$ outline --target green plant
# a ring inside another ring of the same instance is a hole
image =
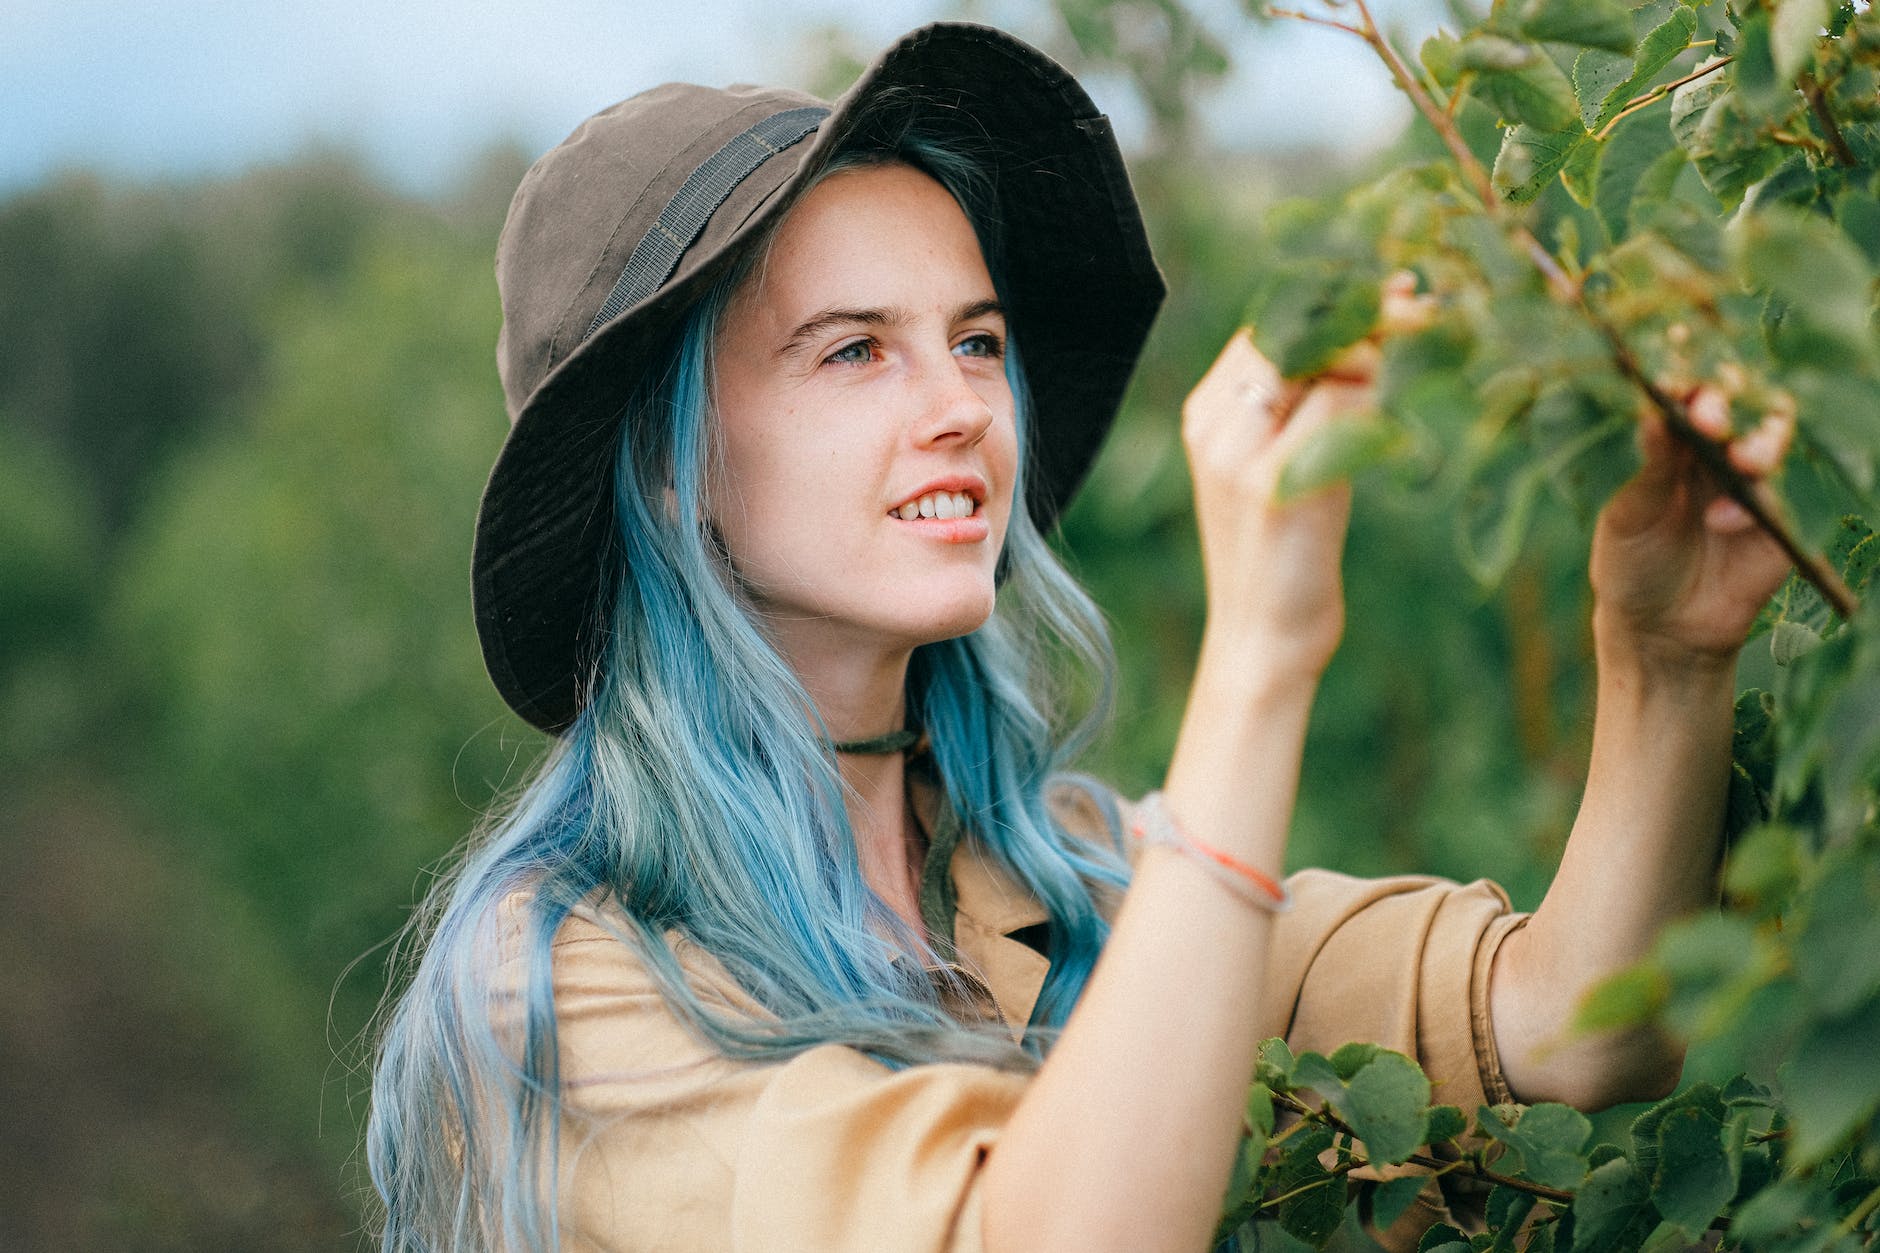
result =
[[[1561,1105],[1462,1110],[1430,1105],[1428,1083],[1410,1060],[1364,1045],[1296,1057],[1270,1041],[1249,1110],[1249,1135],[1221,1231],[1270,1218],[1294,1239],[1323,1248],[1354,1206],[1380,1227],[1402,1212],[1430,1173],[1473,1175],[1489,1187],[1486,1233],[1433,1227],[1422,1249],[1659,1250],[1711,1241],[1746,1250],[1831,1250],[1872,1245],[1880,1190],[1880,617],[1870,586],[1880,549],[1871,529],[1880,443],[1880,345],[1872,318],[1880,247],[1880,15],[1827,0],[1645,0],[1498,0],[1486,17],[1425,41],[1414,64],[1397,51],[1361,0],[1270,13],[1331,28],[1367,42],[1441,142],[1442,157],[1394,169],[1330,203],[1281,204],[1269,221],[1270,255],[1247,316],[1260,346],[1290,377],[1309,377],[1374,328],[1383,276],[1414,269],[1438,310],[1430,326],[1387,342],[1378,414],[1328,430],[1288,473],[1292,490],[1376,467],[1403,489],[1449,502],[1464,565],[1486,583],[1510,572],[1536,519],[1551,509],[1589,517],[1634,468],[1637,415],[1653,411],[1795,561],[1797,573],[1765,613],[1745,668],[1766,677],[1739,698],[1724,911],[1672,927],[1646,962],[1603,986],[1581,1010],[1588,1030],[1659,1024],[1694,1042],[1711,1062],[1745,1072],[1722,1083],[1693,1083],[1636,1118],[1624,1145],[1596,1143],[1592,1122]],[[1692,422],[1680,398],[1700,379],[1728,392],[1740,430],[1771,409],[1796,411],[1796,448],[1778,480],[1746,479]],[[1493,159],[1468,142],[1485,119],[1500,124]],[[1375,1168],[1410,1162],[1425,1173],[1397,1179]]]

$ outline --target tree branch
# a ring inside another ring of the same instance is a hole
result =
[[[1805,75],[1798,80],[1798,86],[1807,100],[1814,118],[1823,131],[1823,135],[1839,163],[1847,167],[1857,166],[1860,162],[1851,149],[1830,110],[1822,85],[1811,76]]]

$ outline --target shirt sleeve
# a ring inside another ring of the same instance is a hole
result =
[[[1025,1089],[1026,1077],[972,1064],[934,1064],[892,1071],[852,1048],[819,1046],[781,1064],[726,1060],[690,1033],[666,1005],[651,975],[607,926],[579,913],[557,933],[553,966],[564,1104],[559,1162],[564,1249],[826,1253],[976,1253],[980,1248],[979,1180],[983,1161]],[[674,949],[706,1004],[721,1011],[756,1009],[711,958],[679,941]]]
[[[1268,1021],[1284,1021],[1286,1038],[1294,1048],[1327,1052],[1351,1040],[1373,1042],[1415,1057],[1431,1077],[1435,1101],[1456,1105],[1471,1115],[1477,1106],[1512,1100],[1501,1068],[1489,1015],[1488,978],[1498,946],[1527,919],[1513,912],[1500,887],[1483,879],[1465,885],[1419,876],[1361,879],[1325,871],[1307,869],[1288,878],[1295,905],[1276,925],[1264,995],[1270,998]]]

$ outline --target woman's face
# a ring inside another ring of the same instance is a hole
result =
[[[783,222],[769,256],[727,307],[716,346],[716,396],[720,425],[719,463],[708,485],[708,507],[745,589],[776,630],[800,640],[806,630],[849,642],[908,646],[958,636],[983,625],[993,609],[995,570],[1010,515],[1017,456],[1013,401],[1004,370],[1005,322],[972,227],[950,194],[931,178],[904,165],[883,165],[841,170],[812,189]]]

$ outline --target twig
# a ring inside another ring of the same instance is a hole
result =
[[[1822,129],[1825,139],[1841,165],[1849,167],[1857,166],[1859,162],[1846,140],[1828,106],[1822,86],[1811,76],[1805,75],[1798,80],[1798,85],[1809,104],[1813,116]]]
[[[1782,549],[1800,573],[1844,620],[1859,611],[1855,594],[1822,555],[1808,552],[1787,524],[1780,500],[1763,480],[1746,477],[1731,464],[1723,448],[1691,424],[1683,405],[1658,387],[1641,368],[1618,330],[1587,303],[1582,287],[1566,274],[1556,259],[1508,210],[1494,191],[1490,175],[1464,141],[1456,125],[1434,103],[1374,21],[1367,0],[1354,0],[1362,24],[1356,29],[1324,19],[1306,19],[1347,30],[1365,41],[1383,60],[1399,86],[1436,131],[1469,180],[1491,219],[1500,223],[1545,278],[1556,299],[1579,310],[1607,341],[1616,365],[1662,415],[1674,437],[1689,446],[1724,494],[1735,500]],[[1673,89],[1729,63],[1726,57],[1668,86]],[[1826,114],[1818,85],[1805,81],[1803,91],[1813,87],[1810,103]],[[1837,127],[1831,130],[1830,143],[1846,144]]]
[[[1664,98],[1683,86],[1696,81],[1725,67],[1734,60],[1734,56],[1725,56],[1712,61],[1680,79],[1655,87],[1626,103],[1594,136],[1595,140],[1602,141],[1608,138],[1620,120]]]
[[[1364,37],[1363,31],[1356,27],[1332,19],[1295,10],[1269,7],[1264,10],[1266,17],[1287,19],[1338,30],[1362,38]]]

